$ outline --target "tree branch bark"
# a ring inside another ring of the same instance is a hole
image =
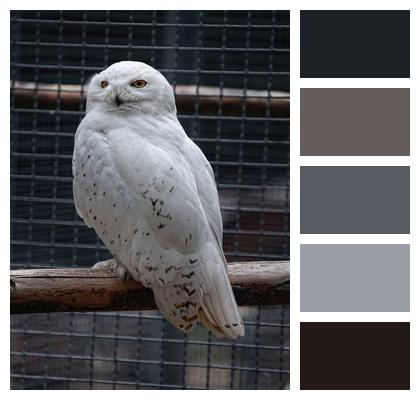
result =
[[[11,271],[11,313],[31,313],[77,311],[102,311],[143,310],[156,309],[152,291],[146,288],[142,284],[131,279],[127,282],[123,282],[112,273],[95,270],[88,268],[74,268],[70,269],[32,269]],[[252,262],[230,263],[228,266],[229,276],[239,306],[262,305],[289,304],[289,262],[278,262]]]

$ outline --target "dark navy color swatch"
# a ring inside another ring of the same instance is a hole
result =
[[[330,11],[326,10],[307,10],[301,12],[300,26],[301,34],[301,78],[408,78],[410,74],[410,12],[403,10],[365,10],[361,11],[351,10]]]

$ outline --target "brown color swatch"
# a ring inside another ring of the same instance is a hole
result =
[[[316,389],[337,390],[389,389],[406,390],[410,389],[410,324],[403,322],[374,322],[370,323],[354,322],[313,322],[301,323],[300,334],[301,347],[300,352],[300,375],[301,389],[306,390]]]
[[[306,88],[301,90],[301,156],[408,156],[410,152],[410,93],[408,88],[361,88],[357,89],[349,88],[330,89],[320,88],[312,89]]]

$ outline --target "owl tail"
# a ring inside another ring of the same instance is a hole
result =
[[[230,283],[226,269],[223,264],[218,264],[220,269],[214,276],[214,280],[212,288],[209,292],[203,294],[202,305],[199,314],[199,318],[202,324],[214,334],[217,338],[226,337],[234,341],[240,336],[244,336],[244,326]]]

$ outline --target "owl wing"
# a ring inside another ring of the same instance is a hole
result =
[[[75,146],[72,159],[72,167],[73,183],[72,185],[73,197],[76,210],[79,217],[83,219],[86,225],[90,228],[92,228],[92,225],[87,217],[87,214],[83,212],[83,207],[80,205],[84,204],[83,193],[80,189],[79,184],[79,180],[75,179],[78,174],[76,167],[76,165],[78,162],[77,158],[80,157],[80,150]],[[83,134],[85,128],[85,124],[83,119],[77,130],[75,136],[76,139],[78,135]]]
[[[207,230],[202,227],[206,225],[205,213],[201,204],[194,177],[185,161],[175,149],[166,149],[150,142],[128,129],[112,130],[108,133],[109,147],[116,171],[132,196],[136,199],[142,216],[147,222],[156,240],[164,250],[173,249],[183,255],[194,254],[203,244],[207,237]]]
[[[108,133],[108,142],[115,168],[127,188],[136,199],[141,210],[142,217],[146,219],[159,248],[158,249],[160,259],[179,260],[182,267],[178,271],[170,264],[155,271],[151,267],[151,286],[155,294],[156,301],[161,311],[172,324],[185,331],[189,331],[199,319],[218,336],[226,336],[233,339],[243,334],[243,325],[227,275],[226,262],[221,246],[222,236],[222,226],[217,191],[211,167],[199,148],[188,139],[183,132],[176,139],[184,142],[182,146],[172,147],[167,143],[157,144],[143,139],[140,135],[126,128],[121,130],[113,130]]]
[[[194,166],[193,172],[200,200],[207,219],[221,247],[223,236],[223,225],[220,211],[219,198],[213,170],[209,162],[199,147],[189,139],[186,145],[187,150],[186,153],[188,156],[190,164]]]
[[[222,245],[223,241],[223,226],[216,183],[212,167],[199,147],[189,140],[188,153],[191,165],[195,165],[194,174],[201,203],[211,230],[212,242],[207,245],[204,252],[204,268],[208,276],[205,279],[202,310],[200,312],[200,321],[219,338],[225,336],[233,339],[244,335],[244,327],[231,286],[227,271],[227,264]]]

